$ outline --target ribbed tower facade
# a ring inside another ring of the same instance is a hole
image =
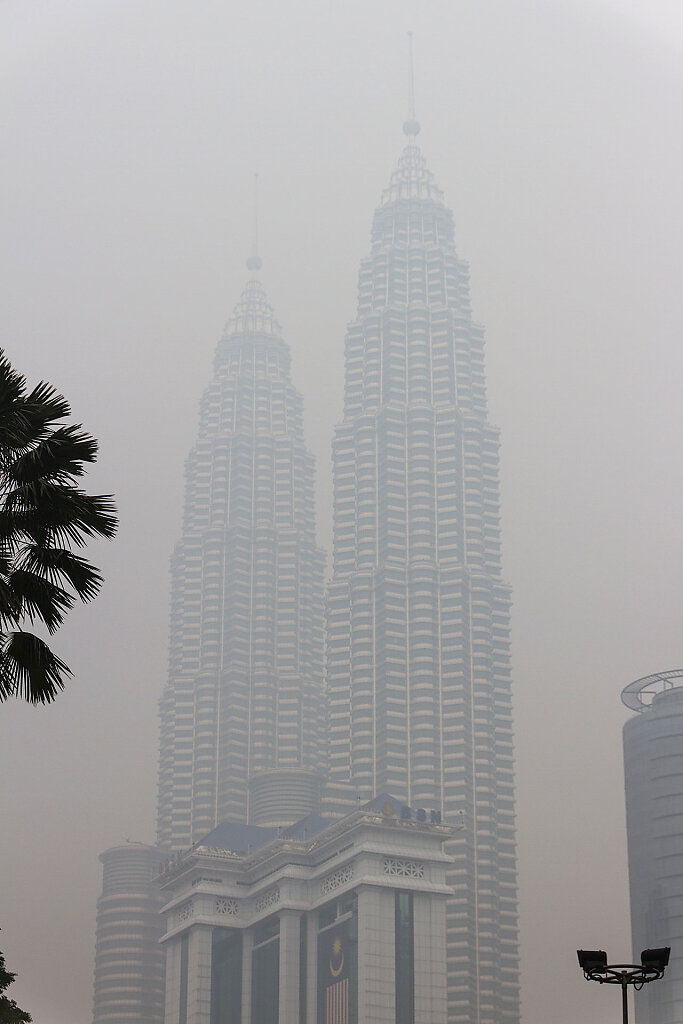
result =
[[[498,478],[498,431],[487,422],[483,331],[471,318],[467,265],[455,253],[453,220],[414,140],[420,126],[412,120],[404,127],[409,140],[374,217],[370,256],[360,264],[357,314],[346,336],[344,416],[334,436],[334,566],[328,594],[328,690],[330,795],[345,790],[365,801],[385,790],[411,805],[440,810],[447,824],[463,825],[447,851],[456,859],[448,881],[456,890],[448,908],[449,1023],[512,1024],[519,1021],[515,849],[509,634],[510,592],[501,577]]]
[[[160,912],[164,899],[154,880],[158,878],[161,850],[138,843],[127,843],[107,850],[99,856],[103,866],[103,886],[97,909],[93,1024],[156,1024],[163,1021],[164,1007],[164,951],[158,943],[165,929]]]
[[[316,546],[314,516],[314,462],[303,441],[302,402],[290,379],[290,355],[260,283],[254,275],[247,285],[217,347],[213,377],[201,402],[199,436],[187,462],[183,530],[173,557],[169,681],[161,701],[158,842],[169,849],[185,849],[225,819],[269,825],[314,810],[319,796],[322,749],[323,607],[323,554]]]
[[[637,1024],[683,1024],[683,668],[653,674],[629,684],[622,693],[623,704],[638,713],[627,720],[623,729],[623,738],[633,961],[639,962],[642,949],[671,946],[671,959],[663,978],[635,995]]]

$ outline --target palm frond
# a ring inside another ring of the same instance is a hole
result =
[[[0,348],[0,418],[4,419],[10,414],[16,402],[25,396],[26,378],[16,371],[6,356],[4,350]]]
[[[79,547],[84,546],[87,537],[101,536],[109,539],[116,534],[117,520],[114,503],[110,495],[89,495],[78,488],[40,480],[17,487],[6,495],[4,506],[0,511],[0,538],[14,528],[33,537],[37,541],[45,537],[50,538],[50,543],[63,548],[68,542]],[[1,522],[4,516],[8,516],[8,522]]]
[[[71,414],[71,407],[66,398],[57,391],[55,387],[47,382],[41,381],[26,398],[26,404],[36,408],[36,417],[53,421],[65,418]]]
[[[34,512],[27,512],[23,509],[18,510],[7,508],[6,501],[4,505],[0,503],[0,551],[3,557],[8,558],[12,552],[16,551],[25,537],[29,537],[36,543],[41,543],[45,536],[45,529],[39,530],[37,520]]]
[[[51,385],[42,382],[26,395],[26,379],[14,369],[1,348],[0,350],[0,454],[9,451],[24,451],[48,435],[53,425],[70,414],[70,404]]]
[[[0,701],[5,701],[13,696],[33,704],[50,703],[65,686],[65,678],[72,675],[67,665],[52,652],[45,642],[33,634],[23,631],[0,633]]]
[[[20,598],[14,591],[12,585],[8,581],[7,575],[4,572],[0,578],[0,630],[9,627],[14,627],[20,624],[22,616],[22,603]]]
[[[81,424],[59,427],[33,448],[15,459],[8,473],[8,478],[18,485],[31,483],[44,479],[51,482],[71,484],[74,478],[82,476],[85,470],[84,463],[95,463],[97,456],[98,445],[96,440],[81,429]]]
[[[71,671],[40,638],[20,628],[25,620],[40,620],[52,634],[61,624],[77,598],[85,602],[95,597],[102,583],[101,571],[71,549],[84,547],[89,537],[113,538],[117,528],[116,510],[111,495],[90,495],[75,485],[88,465],[96,461],[98,444],[79,424],[68,425],[61,422],[70,415],[70,404],[49,383],[41,382],[28,394],[25,378],[14,369],[0,347],[0,702],[14,695],[35,704],[53,700]]]
[[[17,568],[10,575],[8,582],[15,596],[21,603],[22,612],[32,621],[38,619],[42,620],[50,633],[54,633],[64,620],[66,612],[72,608],[75,600],[72,595],[48,579],[34,573]]]
[[[82,601],[87,602],[96,596],[104,579],[99,570],[85,559],[64,548],[47,548],[34,544],[26,544],[17,560],[18,568],[41,575],[54,583],[68,582]]]
[[[51,385],[45,382],[40,382],[21,402],[19,410],[26,425],[28,444],[41,439],[54,429],[54,425],[71,414],[71,408],[69,402]]]

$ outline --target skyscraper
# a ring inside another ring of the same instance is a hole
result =
[[[186,466],[186,492],[182,535],[173,555],[169,681],[161,701],[158,842],[169,849],[185,849],[225,819],[270,825],[316,809],[320,788],[323,658],[323,554],[316,546],[314,518],[314,461],[303,442],[302,401],[290,378],[290,354],[257,276],[261,260],[251,256],[248,265],[253,273],[217,347],[213,378],[201,401],[199,435]]]
[[[314,516],[314,462],[303,441],[302,402],[290,379],[290,354],[257,276],[261,260],[253,255],[247,263],[252,274],[216,349],[213,378],[202,398],[198,439],[187,462],[183,529],[172,560],[169,680],[160,703],[160,742],[157,849],[131,844],[103,853],[104,883],[98,910],[94,1024],[120,1024],[120,1013],[137,1024],[163,1024],[164,949],[158,944],[163,928],[157,879],[160,855],[185,850],[225,820],[270,826],[287,823],[318,809],[322,784],[323,734],[323,554],[316,546]]]
[[[630,684],[622,691],[622,701],[629,708],[640,713],[625,721],[623,733],[632,937],[634,962],[639,962],[641,949],[671,946],[671,960],[663,979],[645,987],[635,998],[637,1024],[680,1024],[683,1018],[683,669],[652,674]]]
[[[471,317],[467,266],[455,251],[453,219],[415,141],[420,126],[412,118],[403,128],[409,139],[373,219],[370,256],[360,263],[357,314],[346,335],[344,414],[334,436],[334,565],[327,606],[328,635],[329,796],[345,792],[365,800],[384,790],[413,806],[440,809],[447,824],[464,824],[446,849],[456,859],[448,880],[455,890],[447,911],[450,1022],[512,1024],[518,1020],[516,881],[509,636],[509,589],[501,578],[498,481],[498,431],[487,422],[483,332]]]

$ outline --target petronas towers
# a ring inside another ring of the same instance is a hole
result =
[[[314,463],[304,441],[301,398],[291,381],[289,353],[258,277],[259,259],[250,259],[252,275],[217,347],[213,376],[201,403],[199,436],[187,462],[184,527],[173,557],[169,680],[162,698],[157,842],[166,851],[184,851],[225,820],[278,827],[312,812],[338,815],[385,792],[411,808],[435,812],[455,828],[448,881],[454,892],[447,909],[448,1020],[450,1024],[519,1024],[508,586],[501,579],[498,480],[498,432],[487,422],[483,331],[471,318],[467,266],[455,251],[453,219],[415,141],[420,125],[409,120],[406,145],[373,219],[370,254],[360,265],[357,312],[346,335],[344,407],[333,441],[334,519],[332,576],[324,599],[325,556],[315,543]],[[326,624],[327,666],[322,663]],[[103,1015],[94,1024],[117,1023]]]
[[[334,437],[334,566],[328,594],[328,767],[330,788],[347,785],[364,800],[386,790],[411,805],[440,809],[446,822],[463,826],[448,849],[455,862],[448,878],[455,891],[447,912],[449,993],[449,1021],[509,1024],[518,1019],[516,889],[509,635],[509,589],[501,580],[498,481],[498,432],[487,422],[482,331],[471,319],[467,268],[454,251],[452,218],[413,138],[420,127],[412,120],[404,127],[410,138],[374,218],[370,256],[361,262],[357,315],[346,336],[344,417]]]
[[[158,843],[175,850],[187,848],[226,818],[261,824],[305,812],[319,800],[324,754],[322,729],[323,627],[322,619],[324,554],[316,547],[314,521],[314,464],[303,440],[302,401],[291,382],[289,353],[260,283],[254,278],[247,285],[216,351],[213,379],[201,403],[199,437],[187,463],[184,532],[173,556],[169,682],[161,701],[161,723]]]

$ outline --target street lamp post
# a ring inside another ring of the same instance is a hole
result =
[[[669,961],[670,947],[642,950],[640,965],[626,964],[608,965],[606,952],[602,950],[578,950],[577,954],[580,966],[586,979],[596,981],[602,984],[617,984],[621,986],[622,994],[622,1023],[628,1024],[628,1008],[627,993],[628,985],[633,985],[637,992],[647,983],[661,978]]]

